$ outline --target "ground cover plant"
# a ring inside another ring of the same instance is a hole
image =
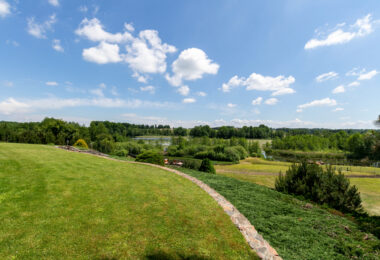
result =
[[[266,187],[224,176],[209,174],[182,168],[180,170],[201,180],[217,191],[237,207],[239,211],[247,217],[255,227],[263,236],[278,252],[285,259],[348,259],[352,258],[365,259],[378,259],[380,255],[379,249],[380,241],[374,236],[363,232],[359,230],[359,226],[352,221],[346,218],[329,212],[316,206],[311,206],[304,202]]]
[[[203,258],[232,259],[255,259],[247,243],[228,217],[213,199],[191,182],[175,174],[149,166],[114,161],[86,154],[65,151],[49,146],[0,143],[0,259],[153,259],[161,255],[174,259],[186,258],[191,259]]]

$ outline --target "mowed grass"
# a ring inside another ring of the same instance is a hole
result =
[[[217,191],[237,207],[240,212],[246,216],[259,232],[277,251],[284,259],[379,259],[380,255],[379,249],[380,245],[380,240],[369,233],[367,241],[363,238],[367,235],[360,231],[355,223],[346,218],[332,214],[327,211],[316,206],[309,208],[305,207],[305,203],[288,195],[280,193],[266,187],[259,185],[216,174],[210,174],[182,168],[180,170],[201,180]]]
[[[258,158],[249,158],[242,160],[239,164],[231,165],[215,165],[217,174],[265,186],[270,188],[274,188],[275,180],[280,171],[284,174],[291,165],[291,163],[274,161],[269,161]],[[364,208],[370,215],[380,215],[380,178],[350,178],[350,183],[358,187],[363,203]],[[353,171],[342,171],[342,173],[348,176],[352,175],[359,176],[380,176],[380,169],[372,167],[342,166],[336,166],[337,168],[348,169]]]
[[[174,259],[188,258],[193,259],[203,258],[230,259],[256,259],[243,237],[228,217],[213,199],[193,183],[172,173],[149,166],[113,161],[89,155],[60,150],[50,146],[0,143],[0,259],[155,259],[159,257]]]

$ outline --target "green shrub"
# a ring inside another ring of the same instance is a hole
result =
[[[141,153],[136,157],[136,161],[139,162],[143,162],[155,164],[162,165],[164,165],[164,160],[163,155],[159,152],[155,150],[148,150]]]
[[[279,177],[275,180],[275,187],[277,191],[300,196],[304,198],[315,202],[319,204],[324,204],[330,207],[347,213],[360,211],[362,210],[360,194],[355,186],[351,186],[348,178],[341,173],[336,174],[332,167],[328,167],[325,171],[321,166],[314,164],[309,164],[304,161],[300,164],[293,164],[286,172],[284,176],[280,173]]]
[[[128,151],[124,149],[119,149],[121,150],[117,150],[113,153],[117,156],[124,157],[126,157],[128,156]]]
[[[86,149],[88,149],[88,146],[85,140],[83,139],[78,139],[74,144],[75,147],[80,147]]]
[[[199,169],[199,171],[215,174],[215,169],[211,161],[207,158],[205,158],[204,160],[203,158],[201,165]]]
[[[224,151],[225,157],[226,155],[226,160],[229,161],[234,162],[238,162],[240,160],[240,156],[239,151],[238,151],[233,147],[226,147]]]

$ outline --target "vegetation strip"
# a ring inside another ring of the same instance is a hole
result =
[[[147,163],[143,163],[130,161],[124,161],[112,158],[106,155],[99,153],[89,153],[103,158],[113,160],[131,163],[142,164],[151,166],[155,167],[172,172],[189,180],[194,183],[210,195],[216,201],[230,217],[232,221],[237,227],[243,235],[246,240],[251,248],[255,251],[260,258],[267,260],[278,260],[282,259],[278,254],[276,250],[270,246],[268,242],[264,240],[262,236],[258,233],[254,227],[245,216],[240,213],[234,206],[221,195],[213,189],[201,181],[195,178],[177,170],[157,165]],[[80,150],[75,149],[68,149],[63,146],[58,146],[58,148],[69,150],[69,151],[84,152]]]

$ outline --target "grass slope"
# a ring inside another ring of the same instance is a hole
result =
[[[243,237],[217,203],[203,191],[189,181],[172,173],[148,166],[112,161],[85,154],[73,153],[47,146],[0,143],[0,259],[155,259],[161,257],[173,259],[211,257],[219,259],[255,259]]]
[[[247,217],[255,227],[263,236],[278,252],[285,259],[348,259],[352,258],[369,259],[379,259],[380,255],[379,249],[380,245],[380,241],[370,234],[368,240],[364,240],[365,234],[359,230],[356,224],[345,218],[330,213],[315,206],[311,209],[305,208],[305,202],[300,201],[290,196],[275,191],[266,187],[224,176],[209,174],[187,169],[180,169],[180,170],[201,180],[216,190],[237,207],[239,211]],[[344,227],[348,227],[348,232]]]

